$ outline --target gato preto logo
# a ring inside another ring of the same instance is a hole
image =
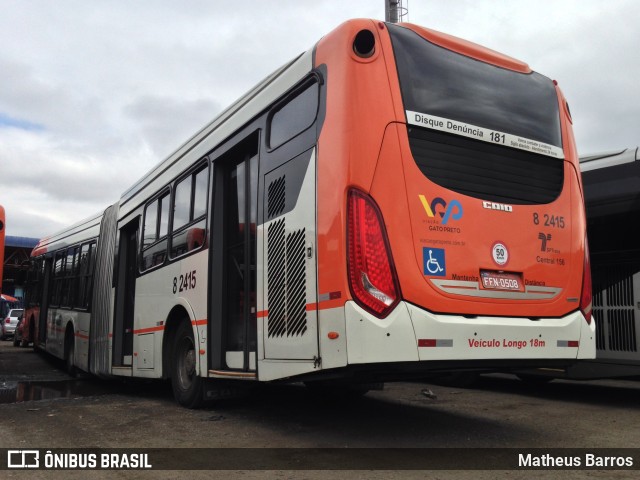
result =
[[[430,204],[424,195],[420,194],[419,198],[429,218],[435,218],[437,214],[441,219],[441,224],[446,225],[450,219],[455,220],[459,220],[463,215],[463,209],[462,205],[458,200],[454,199],[447,202],[440,197],[435,197]]]
[[[39,468],[39,450],[7,450],[7,468]]]

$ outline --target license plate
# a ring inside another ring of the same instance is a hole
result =
[[[521,291],[523,290],[521,274],[509,272],[487,271],[481,271],[481,276],[483,288],[488,289],[498,290]]]

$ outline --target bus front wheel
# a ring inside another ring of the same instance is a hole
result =
[[[198,358],[192,329],[190,323],[183,321],[178,328],[174,336],[173,347],[171,380],[174,396],[176,400],[179,404],[188,408],[198,408],[203,402],[203,379],[198,376],[196,364]]]

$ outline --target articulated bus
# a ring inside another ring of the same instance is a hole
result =
[[[4,207],[0,204],[0,294],[2,290],[3,272],[4,264],[5,242],[6,233],[5,230],[5,211]]]
[[[9,310],[15,306],[17,306],[16,299],[7,295],[2,295],[3,268],[4,266],[5,240],[6,235],[5,226],[5,208],[0,204],[0,321],[3,321]]]
[[[580,157],[580,163],[584,186],[593,282],[593,315],[596,328],[596,359],[578,362],[559,372],[543,371],[547,375],[578,380],[620,377],[640,376],[640,246],[636,232],[640,211],[640,185],[637,180],[640,175],[640,148],[635,147],[622,150]]]
[[[287,381],[357,390],[386,381],[423,377],[430,372],[564,366],[595,355],[595,331],[591,316],[591,287],[582,186],[568,105],[555,82],[531,70],[527,64],[463,40],[411,24],[391,24],[370,20],[352,20],[335,29],[310,49],[266,78],[125,192],[117,202],[98,215],[41,241],[33,252],[29,317],[37,347],[66,360],[69,367],[102,376],[170,378],[177,402],[191,408],[218,394],[231,383]]]

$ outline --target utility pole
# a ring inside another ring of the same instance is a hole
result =
[[[397,23],[407,14],[407,10],[402,4],[404,0],[385,0],[385,21],[392,23]]]

